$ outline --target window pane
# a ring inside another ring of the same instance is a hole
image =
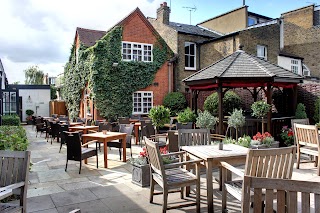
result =
[[[189,67],[189,58],[186,54],[185,57],[185,67]]]
[[[190,53],[189,49],[189,45],[185,44],[185,54],[189,54]]]
[[[190,44],[190,55],[195,55],[195,45],[194,44]]]
[[[194,60],[194,56],[190,56],[190,67],[195,67]]]

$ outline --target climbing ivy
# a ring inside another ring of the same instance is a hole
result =
[[[122,61],[121,51],[122,43],[122,27],[116,26],[96,43],[95,45],[87,49],[83,46],[80,46],[78,63],[76,63],[75,56],[75,48],[72,46],[70,59],[65,68],[64,96],[67,103],[68,110],[71,118],[78,116],[81,97],[81,93],[87,83],[91,91],[95,106],[99,111],[101,116],[108,118],[115,118],[121,116],[129,116],[132,112],[132,96],[133,92],[144,88],[151,84],[158,69],[162,66],[166,59],[172,56],[172,53],[163,40],[157,36],[157,41],[153,46],[153,62],[126,61]],[[118,66],[113,66],[113,63],[118,63]]]

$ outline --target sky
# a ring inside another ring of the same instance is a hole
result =
[[[156,10],[164,0],[53,0],[0,0],[0,58],[4,67],[9,83],[19,82],[23,85],[25,78],[24,71],[31,66],[36,65],[46,74],[53,77],[63,72],[64,66],[67,61],[70,54],[70,49],[74,41],[76,27],[80,27],[97,30],[107,30],[125,17],[137,7],[139,7],[146,17],[156,17]],[[171,7],[170,21],[179,23],[190,24],[190,13],[191,15],[191,24],[196,24],[208,19],[242,6],[244,0],[167,0],[167,4]],[[274,18],[280,17],[282,13],[312,4],[320,5],[320,0],[245,0],[245,4],[249,6],[248,11]]]

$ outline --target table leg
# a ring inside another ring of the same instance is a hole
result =
[[[212,171],[212,161],[208,160],[210,161],[206,161],[206,168],[207,174],[206,172],[207,186],[207,200],[208,212],[214,212],[213,199],[213,194]]]
[[[134,125],[134,132],[136,144],[137,145],[139,141],[139,126],[138,125]]]
[[[108,151],[107,146],[107,142],[108,141],[104,140],[104,168],[108,168],[107,159],[107,153]]]
[[[125,136],[121,139],[122,141],[122,145],[123,151],[122,149],[123,157],[123,162],[126,162],[126,136]]]

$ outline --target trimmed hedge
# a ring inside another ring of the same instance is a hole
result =
[[[187,104],[187,102],[185,96],[180,92],[169,92],[165,97],[163,102],[163,106],[170,109],[171,115],[174,116],[181,111],[186,108]]]
[[[0,150],[22,151],[23,151],[27,150],[28,144],[29,144],[27,138],[25,129],[21,126],[9,126],[5,125],[7,126],[0,126]]]
[[[16,114],[12,114],[14,115],[6,115],[2,116],[2,125],[15,126],[19,126],[20,124],[20,117]]]
[[[227,91],[224,96],[223,101],[223,113],[226,115],[232,113],[234,109],[240,109],[241,107],[241,100],[240,96],[236,93],[232,91]],[[207,97],[207,98],[204,103],[204,110],[210,111],[209,112],[213,115],[217,115],[218,113],[218,93],[216,92]]]

